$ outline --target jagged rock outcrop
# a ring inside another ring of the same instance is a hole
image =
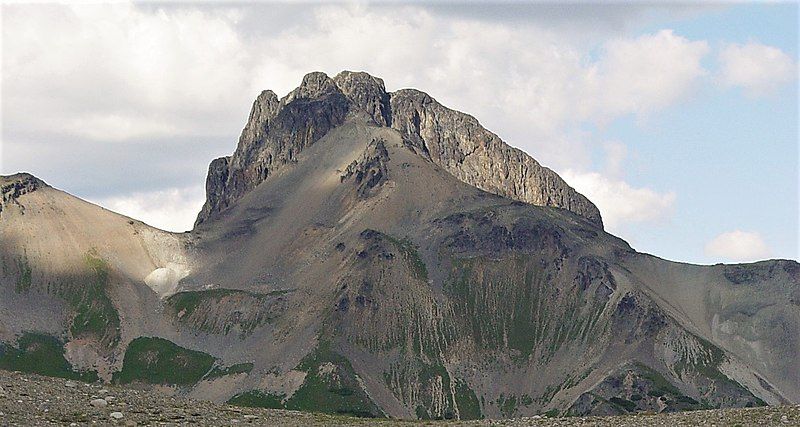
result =
[[[281,100],[271,91],[263,91],[256,100],[235,152],[230,158],[217,159],[210,166],[206,185],[207,200],[196,220],[197,226],[225,209],[285,164],[293,162],[299,152],[348,119],[358,116],[377,126],[391,127],[401,132],[418,152],[462,181],[486,191],[531,204],[567,209],[602,227],[602,220],[598,209],[585,197],[573,189],[553,171],[542,166],[527,154],[506,144],[496,135],[482,127],[474,117],[447,108],[425,93],[410,88],[388,94],[381,79],[362,72],[343,71],[332,79],[323,73],[315,72],[305,76],[300,86]]]
[[[360,159],[354,161],[349,165],[340,178],[341,183],[352,177],[356,186],[356,190],[359,197],[368,197],[372,190],[388,180],[388,170],[387,163],[389,160],[389,155],[385,146],[385,142],[381,140],[372,140],[369,146],[365,151]]]
[[[43,181],[27,173],[20,173],[4,177],[0,177],[0,214],[2,213],[3,207],[9,203],[16,203],[17,198],[23,195],[34,191],[44,186],[48,186]]]
[[[329,77],[322,73],[312,73],[305,76],[301,85],[279,101],[272,91],[263,91],[254,103],[250,116],[241,136],[236,150],[230,158],[217,159],[210,167],[206,185],[207,199],[195,224],[199,225],[218,212],[222,211],[263,181],[283,165],[293,162],[298,153],[336,127],[343,123],[350,108],[350,102]]]
[[[375,123],[381,126],[390,126],[392,121],[391,114],[390,95],[386,92],[383,80],[363,72],[357,72],[343,71],[332,79],[340,89],[351,101],[355,105],[369,115]]]

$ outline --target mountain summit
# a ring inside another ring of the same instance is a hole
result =
[[[282,100],[268,90],[258,96],[233,156],[212,161],[207,182],[208,199],[191,233],[168,233],[70,196],[26,174],[2,178],[0,221],[0,367],[72,378],[159,387],[180,395],[244,405],[395,418],[498,418],[539,414],[575,415],[673,411],[800,402],[800,263],[776,259],[749,264],[702,266],[671,262],[634,251],[626,242],[604,231],[598,209],[555,174],[481,127],[473,117],[444,108],[425,93],[409,89],[387,93],[381,80],[364,73],[343,72],[332,79],[314,72]]]
[[[348,121],[358,119],[375,126],[386,127],[400,131],[405,143],[426,159],[441,167],[461,181],[491,193],[532,204],[568,209],[602,227],[600,212],[591,202],[568,185],[555,173],[523,152],[504,143],[499,137],[485,129],[472,116],[448,109],[427,94],[413,89],[405,89],[392,93],[386,92],[383,81],[366,73],[344,71],[332,79],[323,73],[316,72],[306,75],[299,87],[280,100],[272,91],[264,91],[256,99],[236,150],[232,156],[216,159],[210,166],[206,185],[207,201],[197,219],[198,225],[225,209],[285,165],[294,162],[300,152],[317,141],[330,130]]]

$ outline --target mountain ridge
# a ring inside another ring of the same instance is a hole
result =
[[[313,73],[283,100],[267,90],[259,96],[233,156],[212,162],[208,216],[189,233],[167,233],[80,200],[51,187],[40,187],[2,204],[0,226],[0,366],[22,369],[14,355],[41,356],[36,349],[51,348],[67,375],[96,375],[106,381],[154,386],[185,396],[249,405],[395,418],[506,418],[547,413],[572,415],[659,412],[786,403],[800,400],[800,364],[795,356],[800,343],[800,265],[793,261],[766,261],[750,264],[702,266],[670,262],[634,251],[625,241],[607,233],[598,221],[573,211],[528,203],[473,186],[467,180],[491,177],[491,170],[472,174],[469,157],[458,154],[481,128],[475,120],[439,109],[427,95],[414,91],[386,98],[380,80],[357,72],[332,79]],[[504,164],[502,142],[483,132],[475,152]]]
[[[556,174],[522,151],[509,146],[494,134],[484,129],[474,117],[447,108],[425,93],[412,89],[402,89],[393,93],[386,92],[383,81],[366,73],[344,71],[332,78],[321,72],[307,73],[299,87],[280,100],[272,91],[263,91],[255,100],[235,153],[231,156],[216,159],[210,166],[206,186],[207,200],[195,224],[202,224],[214,213],[221,211],[286,163],[292,162],[297,153],[314,142],[330,129],[339,125],[349,116],[364,115],[376,125],[394,128],[405,134],[409,142],[428,158],[464,182],[490,192],[536,205],[559,207],[575,212],[602,226],[599,210],[587,199],[572,188]]]

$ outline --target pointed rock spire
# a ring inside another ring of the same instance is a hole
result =
[[[364,111],[380,126],[391,126],[391,121],[390,98],[386,90],[382,79],[372,76],[364,72],[359,72],[343,71],[333,78],[334,81],[341,90],[356,106]]]

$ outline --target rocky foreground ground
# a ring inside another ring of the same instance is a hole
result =
[[[369,425],[390,426],[458,426],[664,426],[800,426],[800,405],[777,407],[700,411],[654,415],[634,415],[614,417],[526,418],[462,422],[448,421],[406,421],[363,419],[280,410],[248,408],[175,398],[153,391],[118,387],[101,384],[92,384],[0,370],[0,425],[232,425],[243,424],[281,426],[328,426],[365,426]]]

